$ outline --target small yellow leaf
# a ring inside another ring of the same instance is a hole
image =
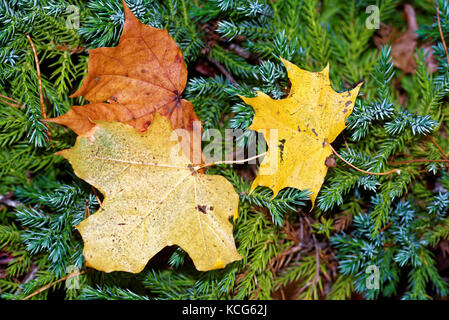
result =
[[[105,197],[100,209],[77,226],[84,241],[84,254],[87,266],[106,272],[117,271],[140,272],[151,258],[165,246],[178,245],[188,253],[198,270],[205,271],[223,267],[227,264],[241,258],[236,249],[232,232],[232,225],[229,220],[237,210],[239,198],[231,184],[223,176],[207,175],[197,172],[188,158],[173,149],[178,142],[170,140],[171,126],[168,119],[156,114],[154,120],[145,133],[140,133],[128,125],[116,122],[98,122],[89,135],[78,136],[75,146],[61,154],[69,160],[77,176],[99,189]]]
[[[327,172],[326,159],[332,152],[329,146],[346,127],[346,119],[352,112],[362,82],[350,91],[339,93],[332,89],[329,78],[329,65],[320,72],[308,72],[285,60],[281,59],[286,67],[291,84],[290,92],[287,98],[280,100],[274,100],[262,92],[257,92],[257,97],[251,98],[240,97],[254,108],[255,114],[253,122],[249,129],[264,133],[269,146],[269,150],[260,167],[258,175],[252,184],[251,191],[258,186],[267,186],[273,190],[273,198],[277,195],[280,190],[286,187],[291,187],[303,190],[308,189],[312,192],[311,199],[313,205]]]

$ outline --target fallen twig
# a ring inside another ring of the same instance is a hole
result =
[[[442,42],[446,55],[447,60],[449,66],[449,55],[447,47],[442,30],[440,18],[440,13],[439,15],[440,10],[438,2],[436,0],[437,10],[437,19],[439,31]]]
[[[23,299],[23,300],[27,300],[32,297],[48,289],[54,285],[60,282],[64,281],[73,277],[75,277],[85,273],[87,271],[83,270],[84,271],[75,270],[75,271],[69,274],[64,277],[57,280],[37,290]]]

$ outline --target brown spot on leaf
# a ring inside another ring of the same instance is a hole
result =
[[[279,140],[280,144],[278,146],[280,151],[280,155],[281,161],[283,161],[283,157],[284,145],[286,141],[285,139],[283,139]]]
[[[199,211],[204,214],[207,214],[207,206],[205,205],[198,205],[197,204],[196,209]]]

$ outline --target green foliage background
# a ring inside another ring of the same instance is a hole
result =
[[[337,167],[330,169],[314,209],[310,212],[307,190],[285,189],[271,201],[271,190],[262,187],[248,195],[253,169],[246,165],[213,167],[209,173],[225,175],[240,196],[239,216],[234,229],[238,250],[245,258],[213,272],[197,272],[187,255],[180,248],[168,248],[150,261],[144,271],[137,275],[118,272],[106,274],[90,269],[79,277],[79,289],[69,289],[61,282],[31,298],[63,297],[67,299],[339,299],[364,298],[439,299],[449,295],[448,266],[444,264],[449,234],[449,176],[444,162],[430,162],[444,158],[429,136],[433,137],[442,150],[449,150],[447,119],[448,64],[436,21],[436,7],[438,3],[443,34],[449,37],[449,5],[447,1],[410,1],[417,13],[420,42],[431,42],[439,69],[431,75],[426,68],[424,52],[417,50],[417,68],[413,74],[405,74],[393,66],[389,44],[380,50],[372,42],[377,30],[366,28],[367,6],[374,4],[379,8],[381,22],[405,32],[403,4],[395,0],[374,1],[258,0],[127,0],[129,7],[142,22],[158,28],[166,28],[181,48],[189,69],[188,85],[183,95],[192,102],[206,129],[248,128],[255,113],[236,94],[252,96],[258,89],[279,100],[288,94],[288,78],[279,56],[311,71],[318,71],[330,62],[332,86],[338,91],[347,90],[360,80],[365,82],[343,136],[333,145],[345,159],[364,170],[382,172],[395,168],[390,161],[427,160],[399,165],[401,173],[383,176],[366,175],[347,166],[337,158]],[[21,299],[79,267],[83,271],[82,241],[74,226],[98,208],[98,201],[91,187],[76,177],[68,163],[53,152],[73,146],[76,134],[61,126],[51,126],[51,142],[42,121],[36,67],[27,34],[31,36],[39,56],[46,109],[49,117],[65,114],[71,106],[87,103],[81,98],[72,99],[67,96],[76,90],[87,72],[88,48],[117,45],[124,21],[121,1],[1,0],[0,6],[0,292],[3,299]],[[380,288],[367,288],[370,266],[379,267]],[[253,141],[255,136],[249,129],[238,142],[240,147]],[[213,70],[213,76],[200,74],[205,69]]]

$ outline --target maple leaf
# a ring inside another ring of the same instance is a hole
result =
[[[78,134],[84,134],[95,126],[95,120],[118,121],[128,124],[143,132],[150,124],[156,111],[170,119],[173,128],[181,128],[191,131],[193,127],[193,122],[199,120],[190,102],[181,98],[187,79],[187,69],[180,49],[168,33],[166,29],[162,30],[143,24],[136,18],[123,0],[125,22],[119,43],[116,47],[105,47],[89,50],[88,73],[81,86],[71,97],[83,96],[91,103],[83,106],[72,106],[70,110],[62,116],[45,120],[67,126]]]
[[[76,175],[100,190],[105,197],[100,209],[77,226],[84,242],[84,254],[87,266],[106,272],[117,271],[140,272],[149,260],[165,246],[178,245],[188,253],[197,269],[202,271],[220,268],[231,262],[241,258],[236,249],[232,233],[232,225],[229,220],[237,211],[239,198],[230,182],[222,176],[202,174],[196,170],[201,166],[194,167],[188,158],[181,152],[174,152],[177,142],[170,140],[170,123],[166,118],[156,114],[154,120],[145,133],[140,133],[128,125],[117,122],[108,122],[100,121],[88,133],[78,136],[73,148],[58,153],[69,160]]]
[[[269,145],[269,149],[260,167],[259,173],[252,185],[251,191],[260,185],[270,187],[273,191],[274,198],[283,187],[291,187],[303,190],[308,189],[312,192],[311,199],[313,205],[327,172],[326,160],[332,153],[329,145],[345,128],[345,120],[351,113],[362,82],[350,91],[339,93],[332,89],[329,78],[329,65],[320,72],[310,72],[301,69],[288,61],[281,59],[287,70],[291,85],[290,93],[286,99],[274,100],[262,92],[257,92],[257,97],[251,98],[241,97],[245,102],[253,107],[255,114],[253,122],[249,129],[265,133],[265,137]],[[270,144],[271,129],[277,130],[278,138],[276,145]],[[278,161],[277,170],[270,172],[274,161]],[[262,175],[263,170],[271,173]]]
[[[414,73],[417,66],[416,58],[417,58],[416,49],[423,50],[425,56],[427,56],[425,63],[427,68],[430,73],[436,72],[438,63],[435,57],[431,43],[428,42],[423,44],[418,47],[418,34],[417,32],[419,28],[415,10],[410,4],[404,4],[404,12],[407,22],[407,30],[402,32],[391,26],[381,23],[380,28],[377,32],[380,35],[373,37],[374,42],[379,49],[391,43],[391,56],[395,67],[400,69],[406,73]]]

